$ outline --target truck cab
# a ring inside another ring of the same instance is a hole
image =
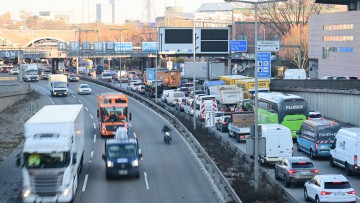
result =
[[[108,179],[112,177],[130,176],[134,176],[138,178],[140,177],[140,160],[142,157],[142,153],[139,147],[137,139],[131,138],[121,137],[123,138],[108,139],[105,143],[105,153],[101,156],[105,162],[106,172],[106,178]]]

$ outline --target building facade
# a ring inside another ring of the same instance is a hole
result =
[[[113,17],[112,13],[113,9],[112,4],[108,3],[109,4],[96,4],[96,22],[100,22],[106,24],[112,24],[113,22]]]
[[[329,13],[311,16],[309,20],[309,66],[310,72],[309,74],[310,78],[321,78],[325,76],[337,76],[360,77],[360,32],[360,11],[356,10],[334,13]]]

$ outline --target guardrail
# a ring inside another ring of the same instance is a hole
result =
[[[114,86],[110,83],[105,82],[83,76],[80,76],[81,79],[101,85],[109,88],[123,93],[139,101],[167,118],[172,124],[176,126],[177,130],[185,132],[186,133],[182,134],[187,141],[190,142],[191,146],[195,146],[194,150],[201,160],[206,161],[206,168],[210,173],[215,173],[220,177],[217,182],[214,179],[214,182],[221,191],[224,198],[225,202],[233,202],[242,203],[242,202],[236,193],[233,189],[228,181],[213,161],[200,144],[196,139],[189,131],[176,117],[166,110],[152,101],[136,93],[120,88]]]

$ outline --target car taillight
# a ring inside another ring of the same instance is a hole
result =
[[[288,170],[289,175],[290,174],[294,174],[298,172],[295,170]]]
[[[322,191],[321,190],[320,195],[328,195],[332,194],[332,192]]]
[[[354,190],[352,191],[346,192],[347,194],[351,194],[355,195],[356,193],[356,191]]]
[[[229,123],[227,122],[223,122],[223,125],[227,125]]]
[[[318,150],[318,144],[316,142],[315,146],[315,150]]]
[[[356,167],[358,164],[358,159],[357,155],[354,155],[354,166]]]
[[[318,173],[318,169],[314,169],[310,171],[313,173],[317,173],[316,174]]]

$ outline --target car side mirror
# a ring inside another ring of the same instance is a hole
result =
[[[74,152],[73,157],[72,163],[74,166],[77,162],[77,157],[76,159],[77,154],[75,153]]]
[[[132,115],[133,114],[129,113],[129,121],[133,120],[132,119]]]
[[[143,158],[142,150],[141,149],[137,150],[139,151],[139,158]]]
[[[105,162],[106,160],[106,155],[104,154],[102,154],[102,158]]]

